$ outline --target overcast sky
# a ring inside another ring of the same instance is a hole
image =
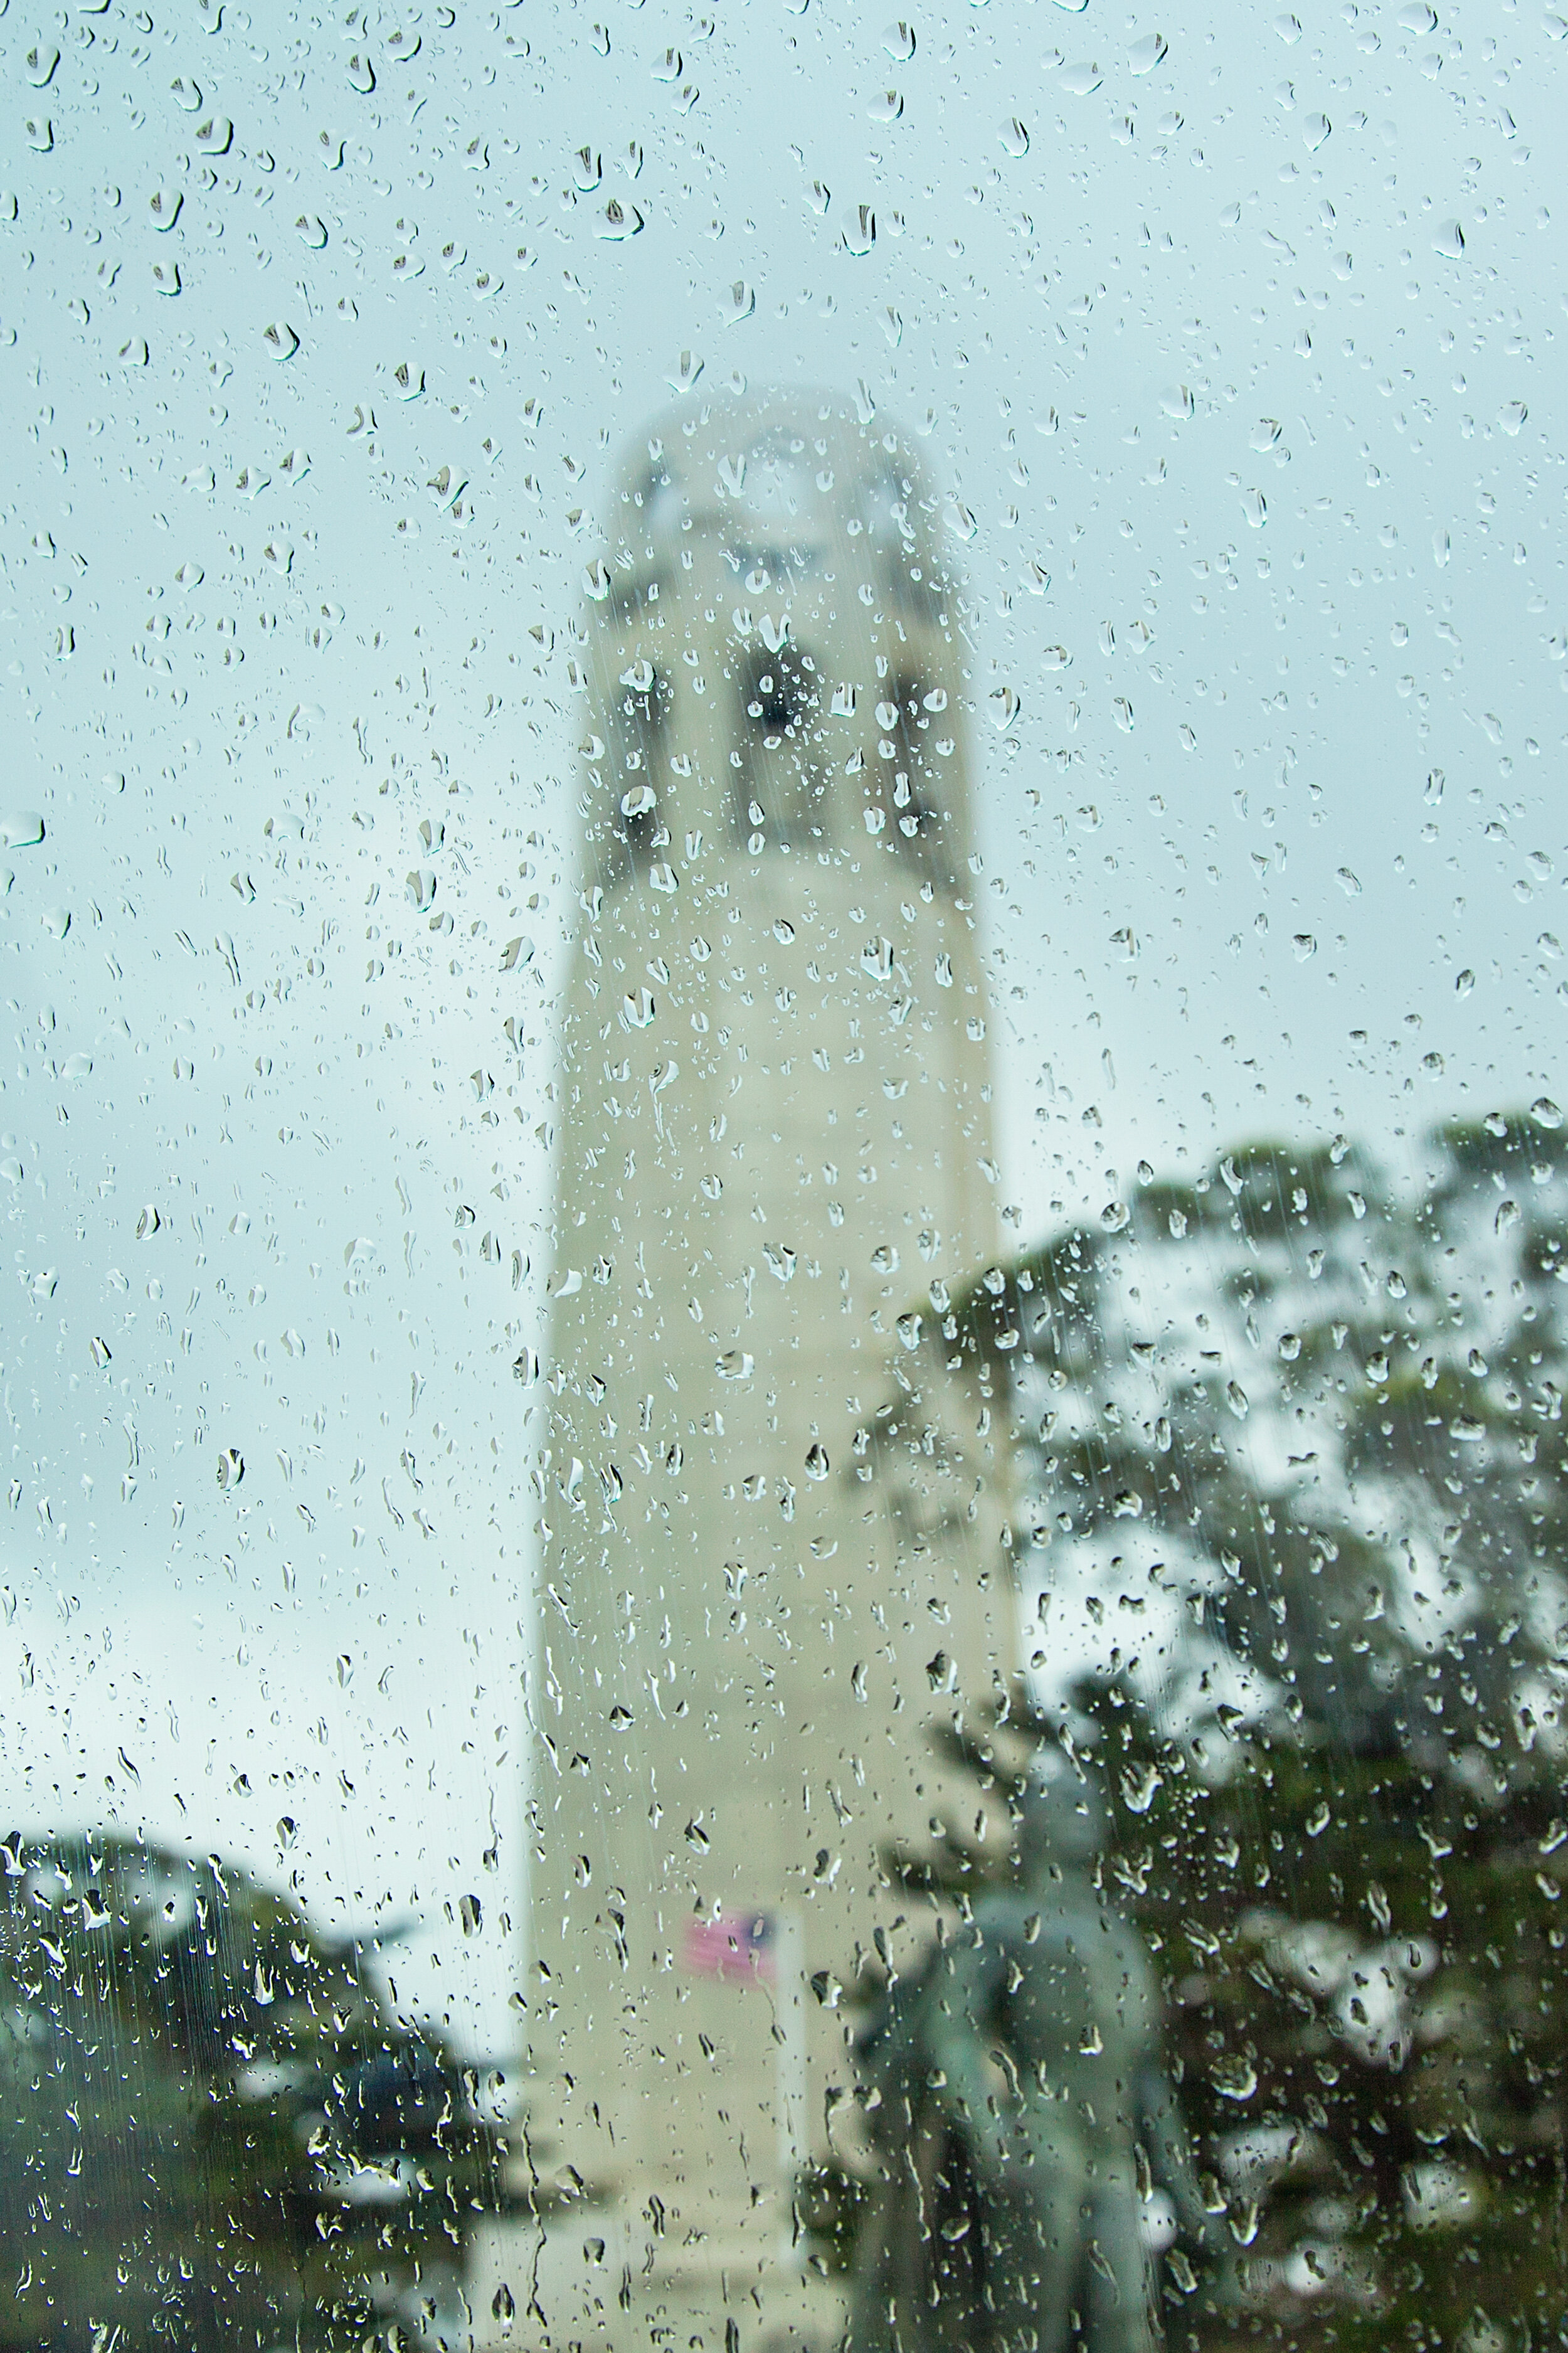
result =
[[[519,1689],[538,1410],[510,1368],[542,1339],[555,973],[574,918],[570,631],[617,454],[670,401],[777,381],[855,392],[917,436],[969,585],[980,811],[1008,1198],[1023,1237],[1242,1135],[1350,1129],[1396,1159],[1432,1121],[1562,1092],[1563,648],[1563,20],[1539,8],[1270,10],[949,5],[891,26],[837,4],[469,6],[327,14],[109,0],[46,33],[6,15],[12,197],[0,206],[0,364],[12,453],[3,522],[5,755],[0,965],[16,1045],[0,1082],[13,1284],[0,1333],[10,1445],[0,1787],[18,1824],[135,1823],[297,1879],[323,1926],[417,1915],[398,1991],[500,2048],[521,1881]],[[485,1926],[467,1943],[444,1917],[470,1891]]]

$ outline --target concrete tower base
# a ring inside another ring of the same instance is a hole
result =
[[[655,2233],[647,2212],[634,2212],[629,2196],[605,2206],[580,2200],[540,2218],[499,2220],[480,2226],[469,2240],[467,2292],[474,2317],[475,2344],[495,2353],[504,2347],[533,2353],[837,2353],[848,2326],[847,2282],[822,2274],[788,2246],[731,2247],[727,2263],[711,2247],[683,2248]]]

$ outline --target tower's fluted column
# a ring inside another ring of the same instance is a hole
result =
[[[533,1736],[530,2138],[541,2164],[595,2200],[598,2222],[574,2216],[582,2310],[614,2307],[622,2262],[637,2280],[701,2273],[742,2293],[781,2255],[795,2169],[826,2152],[832,2087],[848,2079],[832,1986],[900,1909],[881,1869],[890,1839],[919,1842],[939,1799],[933,1717],[984,1698],[1015,1663],[1005,1441],[931,1342],[948,1286],[973,1277],[996,1252],[986,1009],[973,902],[963,641],[919,466],[897,437],[822,399],[798,396],[686,410],[666,421],[626,471],[584,631],[583,914],[569,976],[560,1111],[544,1536],[528,1703]]]

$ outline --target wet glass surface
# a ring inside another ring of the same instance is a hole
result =
[[[258,9],[89,4],[0,23],[13,108],[0,206],[5,772],[0,789],[0,1205],[6,1220],[0,2010],[5,2345],[806,2347],[1300,2346],[1536,2346],[1562,2331],[1564,1459],[1561,417],[1563,21],[1549,8],[1128,15],[993,0],[880,25],[824,5]],[[1071,1789],[1073,1850],[1031,1841],[1032,1808]]]

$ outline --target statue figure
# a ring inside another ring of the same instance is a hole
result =
[[[852,2342],[861,2353],[1063,2353],[1076,2327],[1089,2353],[1152,2353],[1157,2331],[1144,2213],[1149,2189],[1167,2194],[1182,2233],[1205,2246],[1214,2240],[1161,2052],[1161,2003],[1143,1940],[1094,1887],[1091,1869],[1104,1840],[1104,1813],[1096,1791],[1062,1760],[1058,1770],[1034,1778],[1021,1807],[1014,1886],[982,1899],[959,1934],[938,1947],[919,1980],[897,1989],[863,2051],[884,2178],[860,2243]]]

